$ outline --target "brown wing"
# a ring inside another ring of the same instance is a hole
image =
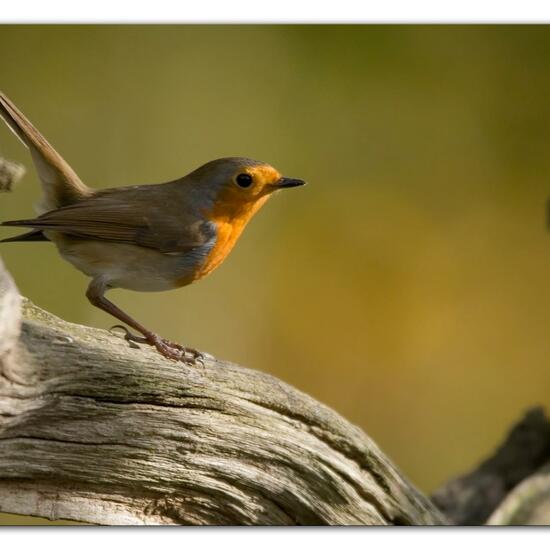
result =
[[[165,253],[185,252],[204,244],[214,235],[211,226],[187,207],[184,195],[171,183],[158,185],[115,189],[95,195],[72,205],[48,212],[35,219],[5,222],[1,225],[16,226],[25,226],[43,230],[51,230],[82,238],[115,242],[136,245],[156,249]]]

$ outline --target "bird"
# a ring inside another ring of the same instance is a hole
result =
[[[305,185],[305,180],[285,177],[269,164],[244,157],[228,157],[210,161],[181,178],[163,183],[116,187],[107,189],[94,189],[83,183],[76,173],[8,97],[0,91],[0,116],[30,152],[41,186],[43,195],[34,218],[3,221],[1,226],[31,228],[27,232],[1,240],[2,243],[48,241],[54,244],[62,258],[92,279],[85,293],[89,302],[138,332],[140,336],[120,325],[128,341],[149,344],[165,357],[177,361],[194,361],[202,357],[201,353],[189,347],[164,339],[138,322],[105,297],[105,292],[115,288],[146,292],[171,290],[189,285],[207,276],[227,258],[249,221],[273,194],[281,190]]]

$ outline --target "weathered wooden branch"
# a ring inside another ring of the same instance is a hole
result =
[[[550,525],[550,462],[548,464],[525,479],[514,488],[504,499],[488,519],[487,525]]]
[[[451,522],[457,525],[506,524],[550,524],[550,423],[541,408],[534,408],[515,424],[503,442],[494,453],[471,472],[451,480],[435,492],[432,498],[435,503]]]
[[[15,162],[6,159],[0,156],[0,191],[11,191],[13,185],[21,179],[25,173],[25,167]]]
[[[105,524],[303,524],[438,524],[446,521],[432,503],[412,486],[363,432],[350,424],[333,411],[269,375],[208,357],[204,366],[191,366],[166,360],[146,346],[132,349],[124,340],[105,331],[66,323],[21,298],[6,271],[0,266],[0,511]]]
[[[472,472],[450,481],[432,496],[434,504],[415,489],[362,431],[348,423],[333,411],[271,376],[208,357],[203,367],[168,361],[147,347],[132,347],[108,332],[67,323],[23,300],[0,260],[0,511],[104,524],[196,524],[209,525],[258,524],[385,524],[418,525],[450,523],[460,525],[497,524],[550,524],[550,424],[541,409],[533,409],[512,430],[497,452]],[[9,190],[25,171],[18,165],[0,158],[0,190]]]

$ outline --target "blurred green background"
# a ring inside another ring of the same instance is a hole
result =
[[[221,156],[247,156],[270,162],[286,175],[309,180],[309,187],[278,194],[252,221],[229,259],[205,281],[173,292],[141,294],[118,290],[109,294],[116,303],[160,334],[244,365],[272,373],[317,398],[363,428],[421,490],[430,491],[449,478],[472,467],[495,446],[509,426],[529,405],[550,403],[550,237],[544,226],[545,203],[550,191],[550,27],[538,26],[103,26],[0,26],[1,86],[88,184],[99,187],[160,182],[181,176],[207,161]],[[88,304],[84,294],[88,279],[62,260],[50,244],[5,244],[0,251],[21,292],[42,307],[73,322],[108,328],[116,321]],[[0,128],[0,154],[26,164],[29,172],[13,193],[0,195],[0,220],[28,217],[41,192],[26,151],[4,127]]]

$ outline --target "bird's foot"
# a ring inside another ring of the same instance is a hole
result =
[[[200,352],[192,348],[181,345],[162,338],[154,333],[150,333],[146,336],[139,336],[132,333],[124,325],[115,325],[110,329],[123,329],[125,340],[131,343],[143,343],[154,346],[160,354],[169,359],[192,364],[199,362],[204,365],[204,355]]]
[[[159,352],[166,357],[173,358],[192,364],[199,362],[204,365],[204,360],[205,358],[203,354],[197,350],[159,337],[158,335],[152,334],[151,339],[147,342],[154,345]]]
[[[171,349],[175,349],[181,351],[185,355],[190,355],[193,361],[198,360],[202,361],[205,357],[201,352],[193,348],[181,345],[181,344],[169,341],[170,340],[162,339],[156,335],[152,335],[156,338],[160,340],[162,344],[171,348]],[[154,345],[157,346],[156,342]]]

